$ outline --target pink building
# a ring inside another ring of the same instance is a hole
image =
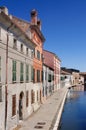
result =
[[[58,88],[59,90],[60,84],[60,65],[61,61],[55,53],[47,51],[48,50],[43,50],[44,60],[44,64],[48,65],[48,66],[54,70],[54,90],[55,92]]]

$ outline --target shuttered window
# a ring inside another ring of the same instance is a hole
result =
[[[12,98],[12,116],[16,115],[16,95],[13,95]]]
[[[12,65],[12,80],[13,82],[16,81],[16,61],[13,60]]]
[[[33,65],[32,67],[31,65],[31,81],[33,81],[34,77]]]
[[[29,65],[26,65],[26,82],[30,81],[29,80]]]
[[[0,86],[0,102],[2,102],[2,86]]]
[[[22,63],[20,63],[20,82],[23,82],[24,80],[24,64]]]

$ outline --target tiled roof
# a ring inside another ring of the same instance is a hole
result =
[[[7,15],[3,12],[1,12],[0,15],[0,22],[2,22],[2,24],[6,24],[5,25],[8,29],[11,25],[12,26],[12,30],[15,34],[17,30],[18,31],[21,32],[22,36],[21,34],[21,38],[23,35],[27,40],[31,41],[29,42],[36,46],[37,45],[33,42],[31,40],[22,28],[15,22]],[[10,29],[11,31],[11,28]]]
[[[29,29],[35,29],[38,34],[44,43],[45,39],[42,33],[38,27],[37,25],[32,25],[31,23],[21,19],[14,16],[12,16],[12,20],[16,23],[22,28],[24,32],[28,32]]]
[[[21,19],[14,16],[12,16],[12,20],[16,23],[26,32],[28,29],[30,25],[30,23]]]

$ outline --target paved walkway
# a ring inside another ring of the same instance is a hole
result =
[[[58,92],[52,93],[54,94],[50,96],[45,103],[46,104],[42,104],[40,108],[40,109],[30,116],[27,120],[23,121],[22,126],[19,130],[53,130],[53,127],[55,123],[57,116],[58,113],[62,102],[65,94],[67,92],[67,88],[62,88],[57,91]]]

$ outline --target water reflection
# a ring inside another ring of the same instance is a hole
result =
[[[59,130],[86,130],[86,91],[75,91],[73,88],[69,90],[66,101],[64,108],[64,110],[62,116]]]

